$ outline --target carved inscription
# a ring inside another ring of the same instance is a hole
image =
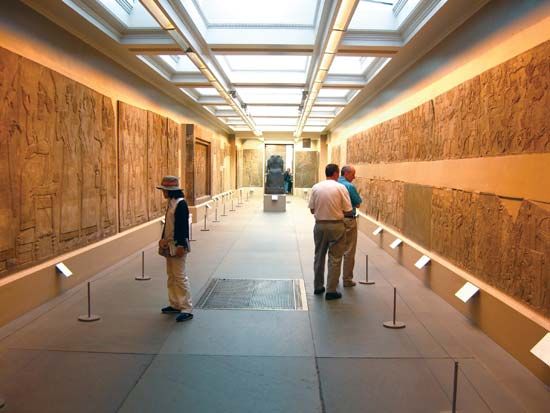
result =
[[[550,45],[549,41],[469,80],[449,91],[400,116],[374,126],[351,137],[347,142],[348,163],[365,163],[421,161],[550,152],[550,117],[547,110],[550,105]],[[334,147],[332,159],[336,159]]]
[[[262,151],[255,149],[243,149],[243,186],[248,187],[259,187],[263,186],[263,182]]]
[[[319,153],[315,151],[297,151],[295,154],[295,163],[294,186],[298,188],[311,188],[318,180]]]
[[[110,99],[68,78],[4,49],[0,49],[0,183],[0,274],[5,274],[106,237],[116,232],[116,172],[116,155],[113,106]]]

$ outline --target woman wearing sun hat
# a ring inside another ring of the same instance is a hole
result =
[[[159,253],[166,258],[168,296],[169,305],[160,311],[165,314],[178,314],[176,321],[179,322],[191,320],[193,316],[189,280],[185,272],[186,257],[190,250],[188,221],[189,217],[189,210],[182,191],[179,185],[179,178],[174,176],[165,176],[157,188],[162,190],[164,197],[168,202],[162,237],[159,241]]]

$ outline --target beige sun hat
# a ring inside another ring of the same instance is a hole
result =
[[[179,185],[179,177],[173,176],[163,176],[162,180],[160,185],[156,187],[157,189],[168,190],[168,191],[181,190],[180,186]]]

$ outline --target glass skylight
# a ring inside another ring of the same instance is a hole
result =
[[[297,123],[298,118],[269,118],[255,117],[254,120],[257,125],[260,126],[264,127],[264,125],[276,125],[280,126],[282,125],[291,126],[295,126]]]
[[[186,55],[159,55],[159,58],[167,64],[170,68],[176,72],[201,72],[191,61]]]
[[[203,96],[211,97],[212,96],[219,96],[219,95],[218,91],[214,88],[208,88],[204,87],[206,88],[196,88],[194,89],[198,95]]]
[[[300,114],[299,110],[297,105],[295,106],[252,106],[248,108],[248,110],[251,116],[256,116],[260,117],[265,116],[299,116]]]
[[[316,15],[319,6],[320,0],[279,0],[275,1],[271,0],[193,0],[199,8],[207,26],[234,25],[252,25],[256,26],[263,25],[295,25],[314,26]],[[190,0],[180,0],[184,4]]]
[[[299,55],[295,56],[255,55],[215,55],[218,61],[233,83],[304,83],[306,78],[306,74],[310,60],[310,56]]]
[[[160,28],[160,27],[154,18],[144,8],[139,1],[129,0],[97,0],[106,10],[122,24],[128,28],[136,29],[149,28]]]
[[[238,95],[242,98],[245,103],[289,103],[300,104],[302,97],[302,89],[294,88],[236,88]]]
[[[393,2],[379,2],[367,0],[361,0],[358,4],[353,16],[349,25],[348,30],[396,30],[398,24],[393,13]]]
[[[347,98],[350,92],[350,89],[328,88],[322,88],[317,96],[322,97],[328,97],[343,98]]]
[[[376,57],[364,56],[336,56],[329,70],[329,74],[341,74],[356,75],[360,75],[364,74],[368,67],[372,64]]]

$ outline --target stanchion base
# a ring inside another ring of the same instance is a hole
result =
[[[138,276],[134,278],[136,279],[134,280],[141,281],[145,281],[153,279],[149,276]]]
[[[216,223],[222,222],[219,220],[214,220],[211,222]]]
[[[89,315],[82,315],[78,317],[78,321],[87,322],[92,322],[100,320],[101,318],[100,316],[91,314],[93,315],[87,316]]]
[[[359,284],[367,285],[371,285],[375,284],[375,281],[359,281]]]
[[[191,239],[188,241],[192,242],[190,241],[194,242],[197,241],[195,239]]]
[[[387,328],[394,329],[399,329],[404,328],[406,327],[405,323],[398,321],[395,322],[395,323],[392,321],[388,321],[383,323],[383,326]]]
[[[223,214],[220,216],[224,217],[229,216],[227,214]]]
[[[210,229],[203,229],[199,230],[205,232],[206,231],[210,231]]]

